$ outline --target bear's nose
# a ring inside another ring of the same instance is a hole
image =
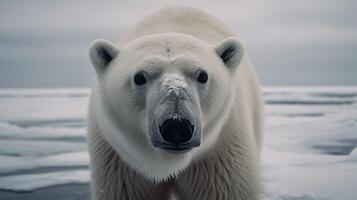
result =
[[[160,127],[160,133],[164,141],[175,145],[179,145],[190,141],[193,135],[194,126],[193,125],[189,120],[183,119],[168,119],[164,121]]]

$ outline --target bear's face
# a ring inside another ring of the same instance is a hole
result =
[[[187,166],[194,157],[205,152],[213,145],[230,110],[232,101],[234,97],[233,80],[235,71],[241,61],[244,54],[243,48],[239,42],[234,39],[227,39],[215,47],[197,39],[184,35],[171,33],[147,36],[133,41],[129,44],[119,48],[113,44],[103,40],[95,41],[91,47],[90,56],[98,76],[98,94],[101,104],[97,107],[112,125],[111,128],[98,124],[102,134],[125,161],[134,168],[151,178],[158,180],[174,175]]]

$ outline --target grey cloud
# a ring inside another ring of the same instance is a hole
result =
[[[169,2],[161,0],[153,1],[98,1],[90,0],[68,1],[43,1],[39,0],[27,1],[14,1],[0,1],[0,87],[48,87],[89,86],[94,75],[93,71],[90,65],[87,53],[90,42],[97,38],[105,38],[114,41],[139,19],[164,5],[177,3],[195,6],[207,10],[224,21],[236,31],[245,43],[264,85],[317,85],[336,84],[340,85],[357,84],[357,80],[352,76],[357,73],[357,60],[354,55],[357,50],[357,32],[355,19],[357,15],[352,9],[356,7],[356,3],[351,0],[347,1],[331,0],[307,1],[309,0],[297,1],[271,0],[267,1],[224,1],[185,0]]]
[[[268,13],[267,19],[277,26],[284,24],[299,26],[312,26],[312,25],[332,27],[343,29],[357,29],[357,24],[355,11],[354,11],[357,6],[357,2],[353,0],[330,0],[300,1],[294,1],[272,0],[267,9]]]

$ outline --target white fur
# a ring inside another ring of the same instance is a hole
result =
[[[121,129],[120,124],[114,123],[108,114],[107,109],[102,100],[103,96],[95,92],[93,92],[93,95],[98,95],[95,98],[94,104],[96,112],[96,123],[106,139],[113,147],[116,150],[120,153],[121,158],[127,162],[131,166],[149,178],[156,181],[164,180],[178,173],[180,169],[184,168],[189,164],[191,157],[189,156],[177,155],[173,155],[159,150],[153,147],[146,138],[142,138],[126,137],[117,133],[122,133],[126,134],[126,131]],[[97,91],[97,87],[94,87],[92,91]],[[137,148],[131,148],[135,146]]]
[[[259,190],[258,176],[259,153],[261,148],[262,104],[259,84],[250,62],[244,51],[244,46],[234,38],[235,34],[217,19],[199,10],[183,7],[169,7],[151,15],[136,25],[134,29],[121,38],[116,47],[110,46],[112,52],[119,52],[115,58],[106,66],[105,73],[99,74],[93,88],[88,118],[89,143],[91,154],[100,154],[92,157],[92,168],[99,171],[92,170],[93,183],[97,187],[103,187],[99,183],[107,172],[101,172],[99,167],[104,163],[98,157],[108,155],[98,151],[92,138],[105,138],[99,143],[107,148],[113,148],[116,155],[133,170],[144,176],[147,180],[164,183],[171,178],[178,178],[178,190],[185,188],[185,182],[180,186],[182,180],[187,180],[186,175],[193,173],[191,169],[195,162],[199,167],[202,160],[215,165],[221,165],[217,160],[224,159],[221,164],[224,170],[229,169],[232,175],[226,177],[226,184],[232,178],[239,188],[231,193],[232,199],[241,199],[237,196],[255,199],[260,195],[253,193]],[[202,122],[203,133],[200,146],[184,154],[171,154],[155,147],[150,143],[147,128],[150,124],[147,117],[151,114],[147,106],[163,95],[175,94],[177,97],[179,89],[184,89],[194,94],[192,101],[198,102],[196,115]],[[129,80],[137,70],[145,70],[154,77],[161,76],[158,80],[137,89]],[[238,54],[227,67],[217,55],[217,50],[233,43],[239,49]],[[209,73],[209,82],[205,86],[197,84],[194,79],[184,75],[183,71],[193,71],[197,68],[201,68]],[[100,62],[101,57],[91,53],[93,65]],[[237,153],[236,157],[229,159],[232,153]],[[243,183],[238,181],[239,177],[244,177]],[[102,199],[113,197],[109,194]],[[205,171],[196,172],[197,176]],[[207,199],[200,196],[195,199]],[[213,191],[218,195],[220,191]],[[240,174],[235,177],[234,173]]]
[[[161,92],[168,94],[166,95],[171,95],[169,94],[174,93],[176,97],[177,96],[179,95],[179,91],[178,91],[180,88],[185,89],[187,86],[187,84],[182,76],[176,73],[168,73],[163,76],[161,80],[163,87],[162,86],[163,91]]]

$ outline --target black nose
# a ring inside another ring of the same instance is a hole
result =
[[[177,145],[185,143],[191,140],[193,133],[194,127],[192,123],[188,120],[184,119],[168,119],[164,121],[160,127],[160,133],[162,137],[166,142],[171,143]]]

